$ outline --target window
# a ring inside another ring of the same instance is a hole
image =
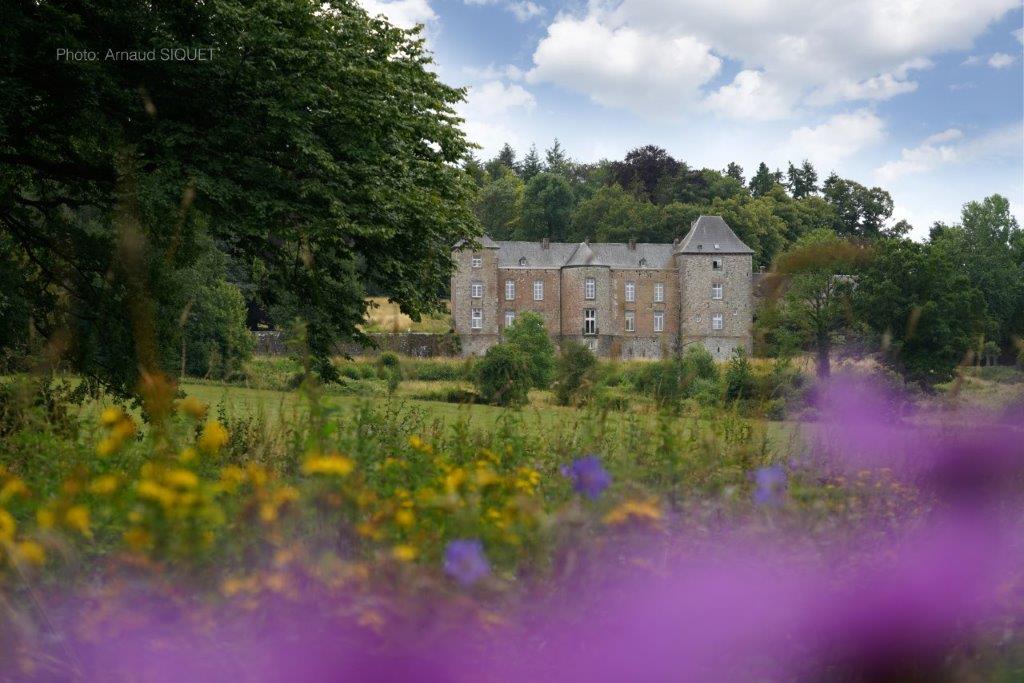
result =
[[[543,281],[537,280],[533,284],[533,299],[536,301],[542,301],[544,298],[544,285]]]
[[[635,302],[635,291],[636,289],[635,282],[625,282],[625,301],[630,302]]]
[[[471,329],[482,329],[483,315],[481,308],[471,308]]]
[[[515,321],[515,311],[505,311],[505,327],[511,326]]]
[[[722,283],[713,283],[712,286],[712,299],[720,300],[723,299],[723,291],[724,287]]]
[[[596,282],[594,278],[586,278],[585,283],[585,299],[590,300],[594,300],[596,297]]]
[[[654,301],[658,303],[664,302],[664,283],[655,283],[654,292]]]
[[[647,262],[646,258],[641,258],[638,263],[639,267],[643,268],[647,266]]]
[[[658,311],[654,313],[653,323],[654,321],[654,332],[664,332],[664,312]]]
[[[483,282],[475,281],[471,283],[471,298],[482,298],[483,294]]]
[[[635,332],[635,311],[625,311],[625,332]]]
[[[584,310],[584,328],[583,333],[586,335],[594,335],[597,333],[596,318],[596,309],[590,308]]]
[[[480,268],[482,265],[482,257],[477,254],[473,254],[471,260],[471,264],[472,268]]]
[[[507,280],[505,284],[505,299],[509,301],[515,300],[515,282],[512,280]]]
[[[714,271],[723,271],[724,269],[723,264],[723,260],[720,258],[713,258],[712,261],[712,267]]]
[[[519,266],[525,266],[527,265],[527,261],[525,257],[521,257],[518,262]]]
[[[723,318],[723,314],[717,314],[712,316],[712,330],[722,330],[724,326]]]

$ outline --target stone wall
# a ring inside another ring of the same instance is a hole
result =
[[[751,329],[753,314],[752,279],[752,258],[749,254],[677,254],[682,305],[680,341],[683,347],[696,343],[703,343],[716,360],[727,360],[737,346],[750,353],[752,349]],[[713,284],[723,284],[723,298],[719,301],[712,298]],[[723,315],[723,330],[714,330],[712,324],[714,315]],[[713,269],[713,259],[722,259],[723,269],[719,271]]]
[[[335,349],[336,355],[363,356],[375,356],[386,350],[403,355],[418,357],[457,357],[462,353],[458,336],[450,334],[407,332],[405,333],[371,333],[366,335],[376,343],[377,348],[365,347],[353,342],[340,344]],[[260,355],[285,355],[289,353],[284,340],[284,333],[279,331],[259,331],[253,333],[255,341],[255,354]]]

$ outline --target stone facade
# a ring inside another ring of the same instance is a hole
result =
[[[451,305],[454,329],[460,338],[463,354],[479,355],[501,340],[504,329],[526,310],[541,314],[554,341],[573,340],[587,345],[600,356],[625,359],[662,358],[693,343],[702,343],[718,361],[727,359],[736,347],[751,350],[752,301],[752,252],[718,216],[702,216],[695,221],[686,237],[672,244],[575,244],[540,242],[496,242],[485,237],[476,250],[458,246],[452,254],[458,267],[452,278]]]

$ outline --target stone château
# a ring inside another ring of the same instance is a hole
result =
[[[641,243],[573,243],[480,240],[476,250],[461,242],[452,253],[457,267],[451,282],[451,312],[464,354],[480,354],[501,340],[503,332],[524,311],[534,311],[542,316],[554,341],[572,340],[585,344],[599,356],[624,359],[661,358],[693,344],[703,344],[716,359],[726,360],[737,347],[751,351],[753,303],[753,252],[719,216],[700,216],[683,239],[667,244]]]

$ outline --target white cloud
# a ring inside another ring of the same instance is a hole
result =
[[[384,15],[391,24],[403,28],[412,28],[418,24],[428,24],[438,18],[427,0],[358,0],[370,16]]]
[[[964,59],[961,63],[962,66],[974,66],[980,64],[982,60],[981,56],[975,55],[971,55]]]
[[[900,159],[887,162],[875,170],[876,177],[883,182],[891,182],[908,175],[929,172],[944,166],[976,160],[1010,156],[1020,151],[1024,130],[1020,124],[1005,128],[968,140],[963,140],[963,133],[958,129],[953,128],[928,137],[918,147],[901,149]]]
[[[550,82],[583,94],[603,105],[627,108],[649,115],[671,117],[697,100],[699,88],[715,76],[721,67],[721,60],[711,53],[708,45],[688,35],[659,36],[648,34],[625,26],[614,29],[593,16],[580,19],[561,15],[548,29],[547,36],[539,43],[533,57],[535,66],[528,74],[528,82]]]
[[[464,0],[465,4],[480,6],[502,4],[503,7],[514,15],[519,22],[525,22],[531,19],[545,14],[546,10],[541,6],[531,0],[509,0],[505,3],[500,0]]]
[[[470,87],[467,100],[475,113],[487,116],[503,113],[513,108],[532,109],[536,103],[534,96],[524,88],[517,84],[506,85],[500,81],[488,81],[479,86]]]
[[[1019,5],[1019,0],[930,0],[925,11],[922,0],[729,0],[590,0],[583,15],[559,14],[535,50],[533,80],[549,81],[589,96],[596,102],[656,114],[693,102],[699,89],[719,70],[720,56],[738,60],[745,75],[711,95],[710,107],[724,112],[721,101],[729,92],[750,102],[769,82],[775,91],[767,102],[777,107],[782,99],[820,107],[842,101],[882,100],[915,90],[918,84],[908,78],[908,71],[929,67],[929,55],[968,48],[991,22]]]
[[[869,110],[860,110],[852,113],[837,114],[818,126],[798,128],[791,133],[784,149],[788,157],[798,159],[807,158],[820,167],[830,167],[864,149],[882,141],[885,136],[885,126],[883,120]]]
[[[745,70],[738,73],[731,84],[723,86],[709,96],[705,103],[709,109],[729,118],[745,120],[770,120],[787,118],[790,114],[791,98],[785,94],[774,84],[764,78],[762,72],[753,70]]]
[[[1024,28],[1018,28],[1012,32],[1012,36],[1013,35],[1024,45]]]
[[[533,95],[519,84],[507,84],[497,80],[491,80],[476,86],[471,86],[466,101],[458,107],[458,112],[465,120],[463,127],[469,140],[480,145],[485,156],[492,156],[506,141],[518,148],[525,147],[526,141],[522,134],[522,118],[515,119],[515,115],[533,110],[537,104]]]
[[[1015,57],[1009,54],[1003,53],[995,53],[988,59],[987,63],[990,67],[998,69],[1004,68],[1012,65],[1015,61]]]
[[[479,81],[498,80],[521,81],[525,75],[523,71],[514,65],[496,66],[492,64],[485,67],[478,67],[466,66],[462,68],[463,73],[475,80]]]

